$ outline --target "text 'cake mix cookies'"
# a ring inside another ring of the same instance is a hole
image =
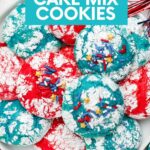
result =
[[[82,139],[67,128],[62,119],[63,118],[57,118],[59,119],[54,119],[54,120],[50,129],[48,132],[41,141],[36,144],[36,148],[37,146],[39,150],[85,150],[85,144]]]
[[[17,98],[16,89],[16,81],[18,77],[19,72],[24,62],[25,61],[18,57],[12,52],[10,50],[5,43],[0,43],[0,99],[7,100],[12,100]]]
[[[133,71],[137,69],[141,66],[145,65],[150,59],[150,38],[148,36],[147,26],[142,22],[146,20],[146,19],[147,18],[142,15],[138,15],[130,18],[128,18],[128,25],[125,25],[119,26],[119,31],[126,37],[132,48],[135,52],[135,56],[133,60],[133,64],[131,68],[131,71]]]
[[[77,37],[78,35],[85,27],[84,25],[50,25],[49,28],[50,33],[51,33],[57,38],[61,40],[66,44],[70,45],[74,45]]]
[[[131,73],[122,81],[120,83],[120,88],[122,92],[124,98],[125,108],[125,112],[127,115],[136,119],[143,119],[149,117],[150,117],[150,62],[146,64],[146,65]]]
[[[86,75],[79,78],[80,79],[75,79],[72,83],[68,84],[65,92],[63,98],[62,115],[65,123],[71,131],[75,132],[77,134],[87,138],[96,137],[104,135],[110,134],[110,131],[114,129],[121,121],[123,116],[124,110],[123,99],[120,91],[119,90],[118,85],[111,80],[107,77],[102,77],[98,75]]]
[[[111,78],[116,81],[120,80],[126,76],[129,72],[134,54],[129,43],[127,41],[121,34],[120,32],[118,35],[118,29],[113,26],[93,26],[83,30],[79,35],[76,42],[75,48],[75,52],[76,60],[78,64],[79,67],[84,74],[89,73],[98,73],[107,75]]]
[[[6,144],[17,145],[29,145],[34,144],[41,140],[45,134],[46,134],[49,129],[51,125],[51,122],[47,120],[37,117],[32,115],[24,109],[18,100],[13,100],[15,101],[0,101],[0,141],[6,143]]]
[[[47,50],[50,51],[54,51],[52,52],[58,51],[61,45],[61,44],[53,35],[49,33],[48,28],[48,26],[30,25],[25,25],[25,4],[21,4],[15,9],[7,16],[5,21],[3,25],[3,29],[2,36],[3,40],[7,43],[8,47],[19,56],[26,58],[38,52]]]
[[[140,127],[137,121],[134,120],[130,118],[124,117],[124,118],[121,124],[117,126],[117,128],[109,135],[104,136],[106,137],[92,138],[86,138],[84,139],[86,144],[86,150],[137,150],[139,148],[141,141],[141,134]]]
[[[37,115],[37,116],[49,119],[52,118],[60,117],[61,115],[62,95],[65,89],[65,87],[67,83],[72,81],[73,78],[80,76],[80,73],[77,66],[75,61],[71,58],[67,58],[62,54],[60,53],[42,52],[34,55],[25,61],[28,62],[23,66],[19,76],[18,78],[17,87],[17,93],[22,105],[31,113]]]

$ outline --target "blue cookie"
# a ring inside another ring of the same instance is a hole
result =
[[[25,4],[21,4],[15,9],[7,16],[5,21],[3,25],[3,29],[2,36],[3,40],[7,43],[8,47],[19,56],[26,58],[34,54],[35,53],[46,50],[56,52],[54,51],[58,51],[61,45],[61,44],[53,35],[49,33],[48,28],[48,26],[30,25],[31,26],[25,25]]]
[[[148,37],[148,33],[147,28],[143,23],[139,23],[141,22],[147,19],[142,15],[138,15],[133,17],[132,17],[128,19],[128,25],[122,26],[117,26],[118,28],[123,34],[127,39],[129,43],[130,43],[133,50],[136,53],[134,58],[133,63],[131,70],[132,71],[134,71],[140,67],[146,64],[150,59],[150,38]]]
[[[140,145],[141,141],[141,138],[140,127],[137,121],[134,120],[130,118],[124,117],[123,121],[122,122],[112,133],[113,134],[108,135],[104,137],[95,138],[89,139],[91,138],[86,138],[84,139],[86,144],[86,150],[137,150]]]
[[[114,26],[93,26],[83,30],[79,35],[76,42],[75,48],[75,52],[76,60],[78,64],[79,67],[84,74],[89,73],[98,73],[107,75],[111,78],[116,81],[120,80],[126,76],[129,72],[134,55],[134,53],[131,48],[130,44],[127,41],[121,34],[122,33],[117,33],[120,31]]]
[[[63,98],[62,114],[64,121],[70,130],[81,136],[89,138],[93,137],[97,137],[103,135],[108,135],[111,130],[115,129],[117,125],[121,122],[124,112],[124,108],[123,99],[120,91],[117,84],[107,77],[102,77],[98,75],[94,74],[96,75],[86,75],[82,76],[78,79],[76,79],[70,84],[68,84]]]
[[[146,148],[146,150],[150,150],[150,143]]]
[[[41,140],[45,134],[46,134],[49,129],[51,125],[51,122],[45,119],[40,118],[32,115],[23,108],[18,100],[13,100],[15,101],[0,101],[0,141],[8,144],[15,145],[29,145],[34,144]]]

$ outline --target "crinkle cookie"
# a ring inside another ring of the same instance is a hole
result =
[[[117,33],[120,31],[114,26],[92,26],[92,27],[84,29],[79,35],[76,41],[75,50],[76,61],[77,61],[79,67],[84,74],[89,73],[98,73],[107,75],[111,78],[116,81],[120,80],[126,76],[129,72],[134,54],[129,43],[127,41],[121,34],[122,33]]]
[[[89,139],[91,138],[86,138],[84,139],[86,144],[86,150],[137,150],[139,148],[141,141],[141,134],[140,127],[137,121],[134,120],[130,118],[124,117],[124,118],[121,124],[117,126],[117,128],[113,131],[111,132],[113,133],[104,137],[95,138]]]
[[[145,65],[150,59],[150,37],[149,39],[148,34],[147,27],[144,25],[145,24],[140,22],[147,20],[145,19],[147,18],[142,15],[137,15],[137,16],[129,18],[128,21],[128,25],[124,26],[119,26],[119,29],[127,39],[129,43],[130,43],[132,48],[136,53],[135,58],[134,56],[133,64],[131,68],[131,72],[137,69],[141,66]]]
[[[149,144],[146,148],[146,150],[150,150],[150,142]]]
[[[74,45],[77,37],[78,35],[85,27],[84,25],[50,25],[49,28],[50,33],[51,33],[57,38],[64,42],[66,44],[70,45]]]
[[[78,79],[75,79],[72,83],[68,84],[65,92],[63,98],[62,114],[65,124],[67,125],[70,130],[81,136],[89,138],[94,137],[96,137],[109,134],[110,131],[116,128],[116,127],[121,121],[124,114],[124,108],[123,99],[120,91],[119,90],[118,85],[116,84],[111,80],[107,77],[102,77],[98,75],[94,74],[96,75],[88,75],[82,76]]]
[[[10,50],[6,45],[5,43],[0,43],[0,99],[8,100],[12,100],[17,98],[16,89],[16,81],[18,77],[19,72],[24,62],[25,61],[15,55],[14,54],[14,53],[10,51]]]
[[[47,50],[50,51],[54,51],[52,52],[58,51],[61,45],[61,44],[53,35],[49,33],[48,28],[48,26],[30,25],[31,26],[25,25],[25,6],[26,5],[22,4],[15,9],[7,16],[5,21],[3,25],[3,29],[2,36],[3,40],[7,43],[8,47],[12,49],[12,51],[16,53],[19,56],[26,58],[38,52]]]
[[[125,113],[129,116],[136,119],[143,119],[149,117],[150,117],[150,62],[144,66],[133,72],[128,75],[125,79],[120,82],[120,88],[122,92],[124,98],[125,108]]]
[[[23,108],[18,100],[14,100],[12,101],[0,101],[0,141],[6,143],[6,144],[17,145],[29,145],[34,144],[40,141],[47,132],[49,129],[51,125],[51,121],[46,120],[32,115]]]
[[[78,136],[76,135],[67,128],[62,119],[63,118],[57,118],[59,119],[54,119],[54,120],[50,129],[48,132],[41,141],[36,144],[36,148],[37,146],[39,150],[85,150],[85,144],[82,139]]]
[[[47,118],[47,119],[59,117],[61,116],[62,95],[65,89],[67,82],[71,82],[73,77],[74,78],[80,76],[80,73],[77,66],[75,61],[70,58],[65,57],[64,55],[60,53],[42,52],[34,55],[25,61],[27,62],[22,68],[19,75],[17,83],[17,93],[22,105],[31,113],[40,117]]]

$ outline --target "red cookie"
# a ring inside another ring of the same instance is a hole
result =
[[[31,113],[40,117],[46,118],[49,119],[58,117],[62,116],[61,115],[62,95],[65,89],[65,87],[67,83],[72,81],[72,79],[77,77],[80,76],[80,73],[77,66],[75,61],[71,58],[65,57],[63,54],[59,53],[42,52],[36,54],[29,58],[21,69],[17,84],[18,85],[17,90],[18,96],[23,106]]]
[[[75,43],[76,38],[80,32],[80,31],[84,29],[86,27],[83,25],[66,25],[68,26],[62,25],[50,25],[49,27],[49,31],[56,37],[59,39],[61,39],[65,44],[74,45]]]
[[[60,119],[54,119],[53,123],[52,124],[51,128],[43,139],[35,145],[40,149],[38,150],[85,150],[85,145],[82,139],[67,128],[62,119],[63,118],[58,118]]]
[[[127,78],[120,82],[120,88],[124,97],[125,107],[125,113],[131,117],[137,119],[143,119],[149,117],[150,117],[150,61],[149,63],[128,75]]]
[[[3,100],[13,100],[17,98],[16,91],[16,81],[18,77],[18,75],[23,63],[25,61],[15,55],[13,52],[11,52],[5,43],[0,43],[0,99]]]
[[[72,46],[65,46],[61,48],[59,52],[68,58],[75,60],[74,51],[74,47]]]

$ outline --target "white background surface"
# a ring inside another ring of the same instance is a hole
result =
[[[8,13],[17,5],[18,1],[22,1],[20,0],[0,0],[0,34],[1,32],[1,27],[3,20]],[[143,137],[141,146],[139,150],[144,150],[145,146],[150,142],[150,119],[145,119],[147,120],[140,121],[140,123],[142,131],[142,137]],[[36,150],[38,149],[33,146],[26,147],[10,146],[0,143],[0,150]],[[1,35],[0,38],[1,40]]]

